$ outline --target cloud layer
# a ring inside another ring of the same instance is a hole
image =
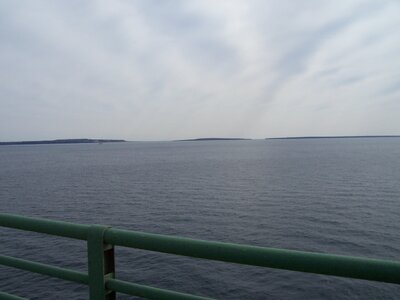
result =
[[[396,1],[204,1],[6,1],[0,2],[0,140],[90,137],[123,138],[134,140],[158,140],[214,136],[242,136],[260,138],[271,136],[380,134],[400,134],[400,2]]]

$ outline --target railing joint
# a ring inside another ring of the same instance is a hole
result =
[[[115,269],[114,246],[110,244],[106,244],[104,241],[104,232],[111,227],[99,225],[93,225],[89,227],[87,239],[88,251],[88,262],[89,284],[90,300],[116,300],[116,292],[106,289],[106,279],[115,278]]]

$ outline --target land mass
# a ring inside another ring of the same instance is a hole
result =
[[[326,139],[345,138],[400,138],[400,135],[361,135],[359,136],[310,136],[290,137],[284,137],[268,138],[265,139],[269,140],[274,140],[279,139],[277,140],[286,139]]]
[[[249,140],[251,139],[243,138],[197,138],[195,139],[191,139],[175,140],[176,141],[181,142],[194,141],[198,142],[205,141],[227,141],[244,140]]]
[[[126,142],[125,140],[113,139],[88,139],[84,138],[86,139],[62,139],[50,140],[28,141],[6,142],[0,142],[0,146],[3,145],[31,145],[50,144],[70,144],[91,143],[100,143],[121,142]]]

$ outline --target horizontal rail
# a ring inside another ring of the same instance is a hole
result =
[[[24,298],[17,296],[2,292],[0,292],[0,299],[3,300],[26,300],[28,299]]]
[[[2,265],[36,273],[77,283],[88,284],[88,275],[82,272],[74,271],[67,269],[29,261],[3,255],[0,255],[0,265]],[[207,300],[211,299],[173,291],[127,282],[120,280],[108,279],[106,282],[106,287],[111,290],[135,296],[144,297],[148,299],[164,299],[197,300]],[[25,299],[15,296],[0,292],[0,299],[11,300],[16,299]]]
[[[88,284],[88,275],[84,273],[63,268],[52,266],[45,264],[39,263],[17,258],[7,256],[3,255],[0,255],[0,264],[5,266],[12,267],[23,270],[50,276],[65,280],[84,284]]]
[[[290,250],[261,247],[192,239],[132,231],[110,228],[104,232],[104,241],[110,244],[146,250],[206,259],[273,268],[320,274],[400,284],[400,262],[396,261],[374,259],[327,254]],[[85,225],[5,214],[0,214],[0,226],[8,227],[79,239],[86,240],[89,225]]]
[[[178,300],[211,300],[211,298],[207,298],[173,291],[142,285],[136,284],[115,279],[108,279],[106,282],[106,287],[107,289],[126,294],[140,297],[148,299],[159,300],[167,300],[171,299]]]
[[[298,251],[244,245],[200,240],[139,232],[116,229],[111,228],[105,232],[104,237],[105,242],[116,245],[140,249],[199,258],[242,264],[289,270],[320,274],[369,280],[400,284],[400,262],[394,261],[364,258]]]
[[[77,239],[83,240],[87,240],[87,233],[90,225],[76,224],[67,222],[50,220],[39,218],[34,218],[21,216],[17,215],[7,214],[0,214],[0,226],[17,229],[34,232]]]

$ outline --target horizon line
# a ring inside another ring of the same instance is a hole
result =
[[[400,138],[400,135],[391,134],[393,135],[330,135],[322,136],[324,135],[308,136],[289,136],[267,137],[262,138],[234,137],[236,138],[228,137],[211,137],[206,138],[202,137],[198,138],[176,139],[143,140],[120,139],[106,138],[63,138],[51,139],[25,140],[1,141],[0,139],[0,144],[9,143],[39,142],[64,141],[80,140],[99,141],[113,141],[137,142],[155,142],[178,141],[213,140],[259,140],[282,139],[319,139],[342,138]]]
[[[295,136],[279,137],[275,137],[265,138],[266,140],[271,139],[321,139],[340,138],[399,138],[400,136],[400,135],[336,135],[332,136]]]

